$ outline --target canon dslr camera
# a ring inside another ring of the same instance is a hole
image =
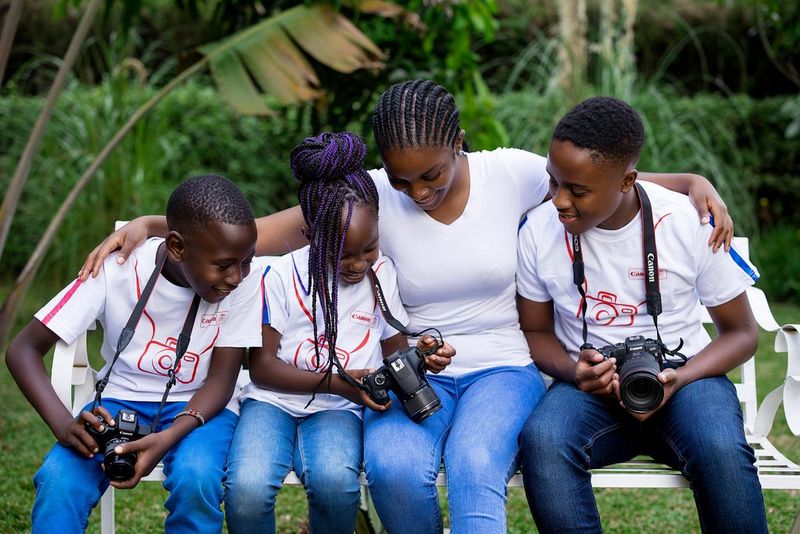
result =
[[[384,405],[390,401],[388,390],[393,390],[402,403],[403,407],[411,419],[418,423],[433,414],[441,408],[441,401],[427,380],[424,357],[435,352],[442,346],[438,345],[431,350],[424,353],[415,347],[397,351],[385,359],[385,365],[366,376],[362,380],[362,384],[372,400],[379,404]]]
[[[138,456],[135,452],[123,454],[118,454],[113,451],[117,445],[137,440],[151,433],[151,427],[140,423],[137,413],[131,410],[121,409],[114,419],[116,423],[114,427],[109,426],[101,416],[97,416],[105,429],[101,432],[91,425],[86,424],[86,429],[95,440],[99,448],[104,451],[104,460],[105,474],[110,480],[117,481],[129,480],[134,475],[134,467]]]
[[[616,358],[616,363],[620,380],[620,394],[622,402],[628,410],[638,413],[646,413],[658,407],[663,399],[664,393],[663,386],[656,376],[667,366],[659,342],[655,340],[641,336],[632,336],[626,338],[624,342],[610,345],[597,349],[605,359]]]

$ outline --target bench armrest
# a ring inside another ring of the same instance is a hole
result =
[[[87,332],[83,332],[73,344],[69,345],[60,340],[57,342],[54,353],[51,375],[51,383],[59,398],[69,411],[75,415],[93,398],[96,374],[89,364],[86,342]]]
[[[785,413],[788,425],[792,433],[800,437],[800,325],[794,324],[788,324],[781,327],[776,334],[775,345],[776,352],[787,352],[787,372],[783,383],[768,394],[764,399],[758,409],[754,433],[758,435],[765,436],[769,434],[778,408],[783,403]]]

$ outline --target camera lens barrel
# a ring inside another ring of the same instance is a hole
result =
[[[133,477],[135,464],[137,459],[137,453],[118,454],[114,452],[116,446],[131,441],[124,438],[116,438],[108,441],[105,448],[104,459],[105,474],[110,480],[119,481],[123,481],[128,480]]]
[[[407,399],[403,401],[403,405],[410,418],[415,422],[418,423],[432,415],[441,408],[441,401],[436,393],[430,385],[427,383]]]
[[[627,356],[619,369],[620,379],[620,394],[625,407],[632,412],[643,413],[651,411],[660,405],[664,395],[663,387],[657,376],[661,370],[658,362],[652,354],[645,352],[634,352]]]

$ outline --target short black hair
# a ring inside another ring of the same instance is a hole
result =
[[[626,102],[612,97],[601,96],[589,98],[577,105],[560,120],[553,133],[553,140],[568,141],[578,147],[593,151],[602,159],[617,162],[638,160],[644,144],[644,126],[638,113]]]
[[[213,174],[193,177],[188,179],[179,185],[171,194],[167,204],[166,215],[168,228],[182,233],[204,228],[213,221],[239,226],[246,226],[254,223],[254,214],[250,204],[235,184],[225,177]]]

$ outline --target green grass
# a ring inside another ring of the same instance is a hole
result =
[[[0,368],[0,402],[4,408],[0,417],[0,505],[5,511],[0,517],[0,532],[23,532],[30,529],[30,510],[33,499],[32,477],[54,440],[49,431],[19,392],[6,368]],[[657,530],[661,532],[700,532],[691,492],[687,489],[674,490],[600,489],[595,492],[606,532],[636,532]],[[143,483],[133,491],[116,491],[117,530],[120,534],[162,532],[165,513],[162,505],[167,494],[159,484]],[[757,359],[759,400],[778,385],[786,372],[785,354],[776,354],[772,349],[774,337],[762,332]],[[788,532],[796,515],[800,512],[800,494],[796,491],[772,491],[764,491],[770,532]],[[277,508],[278,532],[292,533],[301,531],[308,510],[302,487],[286,487],[279,494]],[[522,488],[513,488],[509,490],[508,509],[508,532],[527,533],[534,530]],[[771,433],[772,442],[793,461],[800,462],[800,440],[791,434],[781,409]],[[779,305],[772,308],[779,323],[800,322],[800,306]],[[99,513],[91,517],[89,532],[99,532]],[[29,303],[20,315],[30,317],[35,310]],[[446,493],[440,488],[440,500],[446,515]],[[97,336],[93,334],[89,345],[97,346]],[[5,287],[0,289],[0,298],[5,291]],[[48,295],[41,295],[42,303]]]

